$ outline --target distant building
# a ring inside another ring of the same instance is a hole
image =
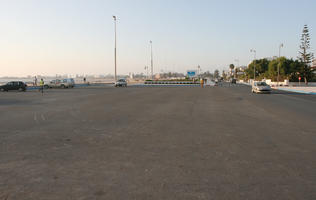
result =
[[[239,72],[243,72],[249,67],[245,66],[241,66],[237,68]]]
[[[129,76],[130,79],[134,79],[134,73],[131,73],[130,71]]]
[[[278,59],[278,57],[276,56],[272,56],[274,57],[267,57],[263,59],[267,59],[268,61],[272,61]]]

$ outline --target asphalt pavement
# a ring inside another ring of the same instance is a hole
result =
[[[308,95],[277,91],[270,94],[252,94],[249,86],[224,84],[223,86],[203,88],[197,87],[129,87],[125,88],[103,87],[92,87],[69,89],[54,89],[45,91],[44,95],[36,91],[22,92],[5,92],[0,94],[0,200],[35,200],[80,199],[84,200],[101,199],[168,199],[173,200],[198,199],[237,200],[254,199],[258,200],[275,199],[316,199],[316,95]]]

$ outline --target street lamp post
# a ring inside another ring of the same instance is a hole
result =
[[[280,64],[281,52],[281,48],[284,46],[282,42],[279,47],[279,57],[278,70],[277,82],[277,86],[279,86],[279,80],[280,68]]]
[[[145,66],[146,75],[146,79],[150,78],[149,77],[148,68],[149,70],[148,66]]]
[[[256,50],[252,49],[249,51],[254,53],[254,83],[255,81],[255,76],[256,72],[255,74],[256,66]]]
[[[116,34],[117,36],[116,32],[117,34],[116,28],[116,24],[117,20],[116,16],[113,16],[114,22],[115,39],[115,43],[114,54],[114,59],[115,69],[115,73],[114,78],[116,82],[117,80],[117,38]]]
[[[151,55],[151,79],[153,79],[153,54],[152,41],[150,41]]]

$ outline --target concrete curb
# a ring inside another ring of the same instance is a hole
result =
[[[127,86],[140,87],[170,87],[175,86],[179,87],[177,86],[188,87],[200,87],[200,84],[131,84]]]
[[[275,88],[275,90],[287,91],[290,92],[299,93],[303,94],[316,95],[316,93],[314,92],[308,92],[300,90],[296,90],[283,88]]]
[[[144,84],[153,85],[166,85],[164,84],[169,85],[180,85],[187,84],[191,85],[200,84],[199,82],[181,81],[145,81]]]
[[[102,86],[111,85],[115,85],[111,83],[93,83],[91,84],[75,84],[74,88],[88,87],[91,86]],[[40,88],[40,86],[28,86],[27,89],[27,91],[39,90]]]

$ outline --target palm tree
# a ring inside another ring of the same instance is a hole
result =
[[[235,67],[234,64],[230,64],[229,68],[231,69],[231,74],[232,76],[232,71]]]

